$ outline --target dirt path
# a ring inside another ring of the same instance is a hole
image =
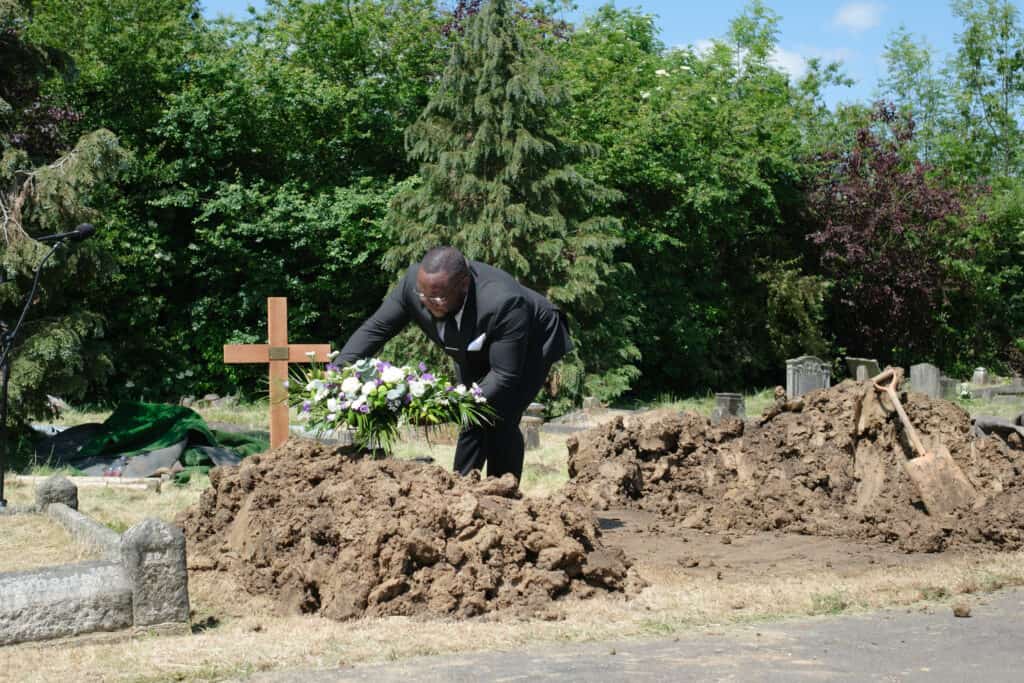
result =
[[[785,681],[824,680],[1018,681],[1024,662],[1024,620],[1020,616],[1024,603],[1024,590],[1016,589],[989,595],[973,608],[971,618],[956,618],[947,606],[924,611],[888,610],[870,614],[757,624],[723,632],[705,631],[670,640],[616,642],[539,648],[520,651],[417,658],[394,664],[359,666],[318,672],[298,671],[260,674],[248,680],[260,683],[317,683],[329,681],[501,681],[542,679],[604,681]]]
[[[843,578],[858,576],[871,569],[888,568],[896,570],[935,563],[937,556],[933,554],[907,554],[890,544],[775,532],[735,533],[712,533],[673,525],[647,510],[613,509],[597,513],[605,545],[622,548],[642,576],[655,577],[670,573],[698,577],[713,577],[728,583],[747,584],[769,574],[777,578],[825,571]],[[964,551],[946,551],[944,559],[949,560],[962,555]]]

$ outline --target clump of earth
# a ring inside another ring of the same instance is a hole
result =
[[[972,436],[969,415],[954,404],[915,393],[903,393],[901,401],[927,446],[944,443],[979,495],[973,505],[949,515],[930,515],[901,462],[912,456],[911,447],[891,405],[876,399],[871,384],[849,380],[829,389],[815,391],[791,402],[782,398],[758,420],[726,419],[716,425],[696,413],[651,413],[627,419],[621,418],[568,439],[570,481],[564,492],[571,499],[596,509],[633,508],[648,511],[683,527],[719,532],[771,530],[887,542],[907,551],[940,551],[957,544],[979,544],[1010,550],[1024,546],[1024,449],[1018,441]]]
[[[543,500],[522,499],[512,477],[482,480],[477,476],[459,477],[434,466],[400,460],[373,460],[310,441],[294,438],[278,449],[246,460],[239,466],[211,470],[211,485],[197,504],[178,519],[186,534],[190,570],[227,571],[248,592],[276,600],[287,613],[316,613],[339,620],[368,616],[420,615],[469,617],[507,608],[528,612],[544,610],[554,598],[638,591],[642,584],[620,549],[603,547],[595,518],[587,508],[559,497]]]

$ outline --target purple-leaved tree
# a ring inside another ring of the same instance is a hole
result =
[[[839,346],[856,355],[873,355],[885,361],[903,362],[933,356],[938,332],[946,319],[951,296],[969,285],[957,274],[956,261],[970,257],[961,237],[964,199],[975,190],[949,187],[930,165],[921,162],[913,153],[914,121],[909,115],[898,113],[892,105],[879,102],[872,113],[870,124],[858,130],[850,149],[823,153],[817,158],[820,168],[808,193],[808,205],[818,227],[808,237],[817,248],[821,271],[832,280],[831,326]]]

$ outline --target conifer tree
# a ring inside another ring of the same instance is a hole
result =
[[[419,164],[419,172],[394,199],[387,219],[393,244],[386,257],[385,267],[396,271],[419,259],[430,247],[448,243],[460,248],[467,256],[504,269],[527,286],[546,295],[569,314],[578,352],[561,365],[559,375],[563,399],[588,391],[607,399],[625,391],[637,372],[631,362],[639,356],[629,337],[630,315],[608,315],[614,308],[608,285],[621,272],[614,262],[614,250],[621,243],[619,221],[600,212],[617,196],[580,174],[574,165],[597,151],[591,146],[569,142],[555,134],[554,120],[565,97],[551,76],[552,63],[538,47],[536,30],[512,12],[509,0],[489,0],[470,21],[463,36],[453,46],[450,60],[431,101],[405,135],[409,158]]]
[[[41,234],[71,230],[77,223],[98,217],[93,208],[127,158],[113,133],[102,129],[83,135],[71,149],[65,149],[68,124],[78,120],[72,111],[40,95],[39,82],[60,65],[57,55],[26,40],[24,34],[30,15],[22,3],[0,0],[0,135],[0,320],[12,328],[18,318],[35,270],[50,248],[31,238]],[[20,331],[12,357],[9,422],[17,426],[31,416],[42,416],[48,408],[46,393],[77,399],[111,371],[110,350],[101,340],[104,323],[89,302],[102,295],[104,273],[111,271],[98,244],[82,243],[46,261],[34,303]]]

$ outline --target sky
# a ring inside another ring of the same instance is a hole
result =
[[[955,36],[962,30],[959,20],[953,16],[947,0],[844,1],[840,0],[766,0],[765,4],[780,16],[779,48],[775,57],[777,65],[797,77],[803,72],[806,58],[813,57],[843,62],[845,73],[857,82],[852,88],[835,88],[826,92],[826,102],[831,105],[844,101],[865,101],[874,97],[879,78],[885,74],[883,55],[886,39],[901,25],[936,51],[939,63],[955,50]],[[620,9],[628,8],[655,15],[661,41],[668,47],[700,46],[710,39],[722,37],[728,30],[729,22],[743,11],[748,0],[616,0],[612,3]],[[228,14],[241,18],[245,16],[247,5],[262,9],[263,0],[201,0],[207,17]],[[579,10],[564,15],[566,20],[577,23],[608,0],[575,0]]]

